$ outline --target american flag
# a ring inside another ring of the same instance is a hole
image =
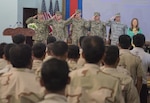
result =
[[[45,0],[42,0],[41,11],[43,13],[45,21],[46,20],[47,20],[51,18],[52,17],[50,13],[51,12],[47,12]],[[52,28],[53,27],[49,26],[49,32],[52,32]],[[49,2],[52,3],[52,1]],[[52,6],[51,4],[50,6]]]
[[[56,0],[55,4],[54,13],[55,15],[56,11],[60,11],[59,7],[59,3],[58,0]]]

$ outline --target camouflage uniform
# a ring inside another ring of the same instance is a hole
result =
[[[111,41],[111,45],[117,45],[118,44],[118,40],[120,35],[123,35],[127,33],[127,25],[122,24],[119,22],[117,22],[109,20],[109,21],[105,23],[108,27],[109,25],[111,29],[111,36],[110,37]],[[116,16],[120,16],[120,14],[116,14]]]
[[[122,90],[125,101],[125,103],[140,103],[139,95],[138,94],[137,89],[136,89],[132,79],[129,75],[126,75],[122,73],[118,72],[118,70],[116,68],[102,67],[101,70],[106,73],[110,75],[119,79],[120,81],[121,86],[122,84]]]
[[[62,20],[59,22],[54,19],[49,19],[51,20],[47,21],[47,24],[52,26],[53,30],[52,29],[52,34],[57,40],[61,40],[64,41],[68,36],[67,24],[68,25],[69,25],[69,21],[65,20],[67,21],[63,20]]]
[[[41,68],[43,61],[41,60],[33,60],[32,66],[32,70],[36,73],[39,67],[40,68]]]
[[[79,38],[82,36],[86,36],[88,30],[87,29],[89,28],[89,24],[87,20],[86,22],[86,20],[81,18],[79,19],[73,18],[69,18],[68,21],[69,24],[71,24],[71,28],[70,28],[72,39],[72,44],[73,44],[77,45],[78,43]],[[81,11],[80,10],[76,10],[76,14],[81,13]]]
[[[90,35],[94,36],[95,35],[99,36],[104,39],[107,37],[106,32],[106,27],[102,21],[96,22],[98,21],[93,20],[88,22],[90,23]],[[95,11],[94,16],[100,16],[100,13],[96,12]]]
[[[38,79],[37,81],[36,75],[31,72],[28,68],[22,68],[16,69],[18,68],[12,68],[12,70],[4,74],[0,77],[0,103],[35,103],[39,101],[42,97],[44,92],[41,91],[42,89],[40,85]]]
[[[78,63],[72,60],[68,60],[67,62],[69,67],[69,70],[72,71],[76,70],[82,67],[76,64]]]
[[[142,77],[143,75],[142,64],[140,63],[142,63],[139,57],[137,57],[131,53],[130,52],[129,50],[124,49],[120,49],[120,60],[118,66],[122,66],[127,69],[130,73],[132,78],[133,78],[135,85],[136,83],[137,77]]]
[[[0,59],[0,70],[1,70],[7,65],[7,61],[4,59]]]
[[[99,66],[95,64],[85,64],[83,68],[76,70],[70,73],[71,81],[69,85],[67,87],[66,94],[68,98],[68,102],[73,103],[124,103],[124,100],[122,95],[121,86],[118,79],[108,75],[100,71]]]
[[[42,22],[37,19],[35,19],[32,17],[31,17],[26,20],[26,24],[35,23],[37,27],[36,29],[35,27],[35,34],[32,38],[35,42],[36,43],[38,42],[42,42],[46,41],[47,38],[49,34],[48,24],[47,26],[43,20]]]
[[[49,94],[48,94],[45,96],[43,101],[39,102],[40,103],[68,103],[67,100],[67,98],[65,96],[57,94],[51,93]]]

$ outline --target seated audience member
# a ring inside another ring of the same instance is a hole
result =
[[[46,54],[46,47],[44,43],[35,43],[32,48],[33,62],[32,66],[32,70],[35,72],[37,72],[38,68],[40,68],[41,67]]]
[[[129,52],[131,51],[129,49],[131,45],[131,38],[127,35],[122,35],[119,37],[119,41],[120,55],[120,60],[118,66],[121,66],[125,68],[129,71],[130,71],[131,77],[133,78],[134,82],[135,86],[136,85],[138,92],[139,94],[141,89],[142,83],[142,79],[143,73],[142,66],[140,58],[136,56]]]
[[[140,101],[138,93],[136,88],[132,79],[129,75],[124,75],[126,74],[121,73],[117,70],[117,66],[119,62],[119,50],[117,46],[109,46],[106,51],[105,53],[104,60],[104,66],[102,67],[101,68],[102,71],[114,77],[119,78],[120,82],[120,83],[122,86],[122,90],[125,102],[126,103],[140,103]]]
[[[147,78],[148,68],[150,68],[150,54],[146,53],[143,48],[143,47],[145,43],[145,36],[142,34],[138,34],[134,36],[133,37],[133,44],[136,46],[132,49],[134,50],[131,50],[131,53],[139,57],[140,57],[140,58],[142,62],[143,68],[143,73],[144,71],[143,75],[142,90],[141,88],[140,97],[141,103],[147,103],[147,97],[148,93],[147,86]]]
[[[12,38],[13,43],[18,44],[24,44],[25,42],[25,36],[21,34],[16,34],[18,35],[14,35]]]
[[[100,67],[99,64],[103,56],[105,49],[103,39],[97,36],[90,36],[88,37],[87,37],[83,40],[82,45],[83,52],[82,54],[86,61],[86,64],[81,68],[71,72],[69,75],[71,79],[70,83],[68,86],[66,91],[67,91],[68,102],[73,103],[115,103],[124,103],[124,100],[122,94],[121,87],[119,79],[113,77],[107,74],[100,71]]]
[[[56,38],[53,36],[49,35],[47,38],[47,46],[49,43],[53,43],[56,42]]]
[[[57,42],[53,43],[52,50],[52,56],[58,59],[65,60],[67,59],[68,53],[68,45],[63,41],[55,41]]]
[[[6,43],[1,43],[0,46],[0,70],[4,68],[7,64],[7,62],[4,58],[4,48],[6,45]]]
[[[34,74],[30,71],[32,64],[32,56],[31,49],[28,45],[24,44],[20,44],[12,47],[9,52],[10,54],[10,61],[13,66],[12,70],[2,75],[0,79],[0,87],[1,85],[0,92],[0,102],[3,103],[35,103],[39,101],[40,101],[41,97],[40,96],[41,92],[40,91],[41,87],[39,83],[36,79],[36,75]]]
[[[78,44],[80,51],[80,58],[79,58],[77,63],[79,66],[83,66],[86,62],[84,58],[82,56],[82,42],[86,36],[81,36],[79,39],[79,43]]]
[[[46,54],[44,61],[43,59],[44,62],[52,58],[52,51],[53,43],[49,43],[47,46],[47,50],[46,53],[47,55]]]
[[[68,57],[67,61],[69,66],[70,71],[72,71],[78,69],[79,67],[77,64],[77,62],[80,56],[79,51],[79,47],[75,45],[69,45],[68,48]]]
[[[7,73],[10,69],[11,71],[12,65],[10,62],[10,59],[9,50],[14,46],[16,45],[11,43],[10,44],[6,44],[6,45],[4,49],[4,55],[5,59],[7,62],[6,66],[1,70],[0,69],[0,74]]]
[[[65,90],[66,86],[69,82],[69,75],[68,77],[69,72],[69,68],[67,64],[67,62],[54,58],[53,58],[49,60],[45,62],[44,61],[41,71],[41,84],[44,88],[45,86],[46,92],[47,94],[45,96],[43,101],[39,102],[40,103],[68,103],[67,100],[67,98],[65,96]]]

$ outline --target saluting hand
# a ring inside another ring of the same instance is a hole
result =
[[[34,18],[34,19],[38,16],[36,15],[32,17]]]

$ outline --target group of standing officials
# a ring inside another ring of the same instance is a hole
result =
[[[118,39],[120,35],[128,34],[131,38],[136,34],[138,33],[142,33],[140,28],[139,27],[138,19],[137,18],[133,18],[133,19],[131,22],[131,27],[129,28],[128,29],[127,25],[121,23],[121,17],[120,13],[118,13],[107,21],[105,22],[101,21],[101,16],[99,12],[94,12],[94,15],[92,19],[87,21],[80,16],[82,15],[80,10],[76,10],[74,14],[69,18],[67,20],[63,20],[62,17],[62,13],[59,11],[56,12],[55,15],[48,20],[44,20],[44,17],[42,13],[39,13],[36,15],[27,19],[26,22],[27,24],[34,23],[37,27],[38,28],[34,29],[36,33],[35,34],[33,37],[34,42],[44,42],[48,36],[49,34],[49,28],[47,27],[51,26],[52,28],[52,33],[51,33],[57,40],[61,40],[63,41],[67,40],[68,37],[71,37],[72,43],[77,45],[78,43],[79,38],[82,36],[96,36],[94,35],[101,37],[107,44],[116,45],[118,44]],[[107,37],[106,29],[106,26],[109,26],[111,32],[110,32]],[[69,25],[69,30],[68,28]]]

